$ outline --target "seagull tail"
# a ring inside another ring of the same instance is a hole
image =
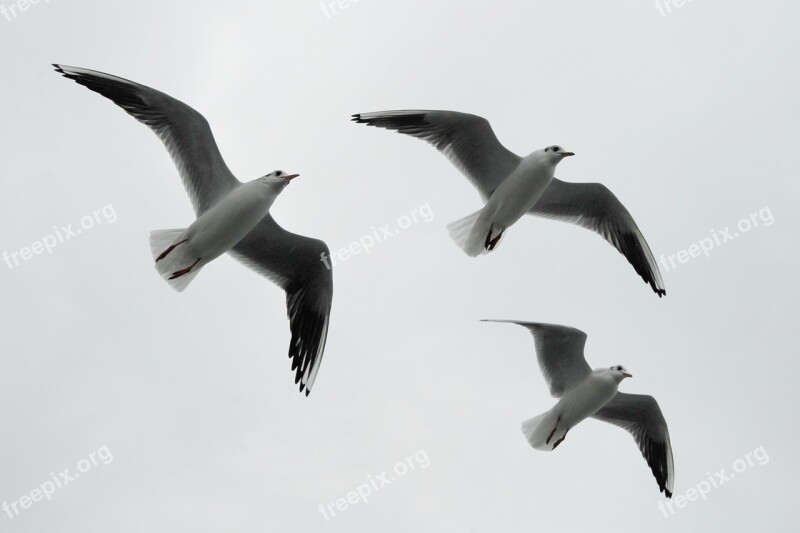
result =
[[[186,243],[184,236],[187,229],[153,230],[150,235],[150,246],[156,268],[159,273],[172,288],[179,292],[183,291],[200,271],[202,265],[198,265],[200,258],[193,256],[191,249]]]
[[[496,241],[491,247],[487,246],[488,236],[492,229],[490,222],[480,217],[482,210],[479,210],[469,215],[447,225],[450,236],[459,247],[468,255],[472,257],[476,257],[487,253],[493,249]]]
[[[560,428],[554,431],[557,425],[558,418],[552,411],[548,411],[523,422],[521,428],[522,432],[531,446],[537,450],[546,451],[552,451],[556,442],[566,433]]]

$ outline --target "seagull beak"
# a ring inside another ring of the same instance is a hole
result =
[[[566,157],[573,156],[576,154],[573,152],[563,152],[563,156]]]
[[[624,372],[622,373],[624,377],[631,378],[633,377],[632,374]]]
[[[300,174],[292,174],[294,175],[289,175],[284,177],[284,178],[286,181],[290,181],[300,176],[298,175]]]

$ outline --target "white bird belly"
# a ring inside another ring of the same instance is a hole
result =
[[[512,225],[528,212],[539,199],[550,184],[553,178],[553,173],[544,168],[525,168],[513,173],[500,184],[487,203],[486,210],[490,215],[493,226],[505,229]]]
[[[570,429],[583,420],[594,414],[616,395],[618,388],[618,382],[605,376],[590,375],[584,382],[564,394],[553,409],[561,418],[561,423]]]
[[[259,190],[246,184],[235,189],[211,208],[200,216],[187,230],[186,237],[190,246],[205,264],[228,251],[248,234],[268,212],[272,202]]]

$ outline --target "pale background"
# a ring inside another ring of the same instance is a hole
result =
[[[110,203],[118,216],[12,269],[1,262],[0,501],[14,501],[104,445],[113,453],[113,463],[99,466],[13,519],[0,513],[2,532],[527,531],[796,531],[797,450],[798,228],[799,10],[794,2],[693,1],[662,17],[654,2],[362,1],[327,17],[317,2],[128,2],[51,0],[0,23],[2,125],[0,129],[0,251],[13,252]],[[276,202],[272,214],[286,229],[324,239],[335,250],[427,203],[436,215],[337,267],[329,346],[313,393],[308,399],[297,393],[286,355],[289,333],[283,292],[226,256],[205,269],[184,294],[174,294],[153,270],[146,236],[151,229],[187,226],[194,215],[171,162],[157,137],[110,102],[52,72],[52,61],[106,71],[158,88],[194,106],[208,118],[231,169],[245,181],[279,168],[303,174]],[[556,142],[579,154],[559,167],[560,179],[606,183],[633,213],[657,256],[672,254],[767,207],[775,224],[757,228],[664,274],[668,297],[658,299],[620,255],[596,235],[568,224],[527,217],[511,230],[495,254],[471,261],[450,241],[444,226],[480,207],[478,195],[445,158],[422,142],[347,122],[351,113],[398,108],[454,109],[489,117],[501,141],[520,155]],[[668,419],[675,453],[676,497],[762,445],[770,457],[666,519],[658,509],[659,489],[629,434],[592,420],[575,429],[555,454],[536,452],[523,440],[518,424],[552,405],[534,358],[532,340],[522,328],[477,322],[483,317],[567,323],[587,332],[590,365],[625,364],[635,375],[622,390],[655,395]],[[422,449],[431,461],[328,521],[318,509]]]

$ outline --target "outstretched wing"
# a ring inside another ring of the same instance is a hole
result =
[[[401,110],[356,114],[351,117],[354,122],[392,130],[419,138],[431,144],[446,156],[470,181],[479,191],[484,201],[488,199],[492,192],[518,165],[521,158],[505,148],[498,140],[487,119],[475,115],[449,111],[415,110]]]
[[[616,425],[631,433],[642,454],[646,460],[659,486],[660,491],[664,493],[666,497],[671,498],[674,484],[674,468],[673,455],[667,425],[657,401],[651,396],[629,394],[618,392],[615,397],[596,413],[592,417]]]
[[[156,90],[122,78],[93,70],[54,64],[56,71],[95,92],[111,100],[139,121],[148,126],[158,135],[171,155],[198,216],[239,184],[224,162],[207,121],[201,114],[182,102]]]
[[[231,250],[231,254],[247,266],[270,279],[286,291],[288,317],[290,321],[291,339],[288,354],[292,361],[292,369],[296,371],[295,382],[303,392],[310,393],[317,375],[326,344],[333,293],[332,273],[328,248],[323,241],[294,234],[282,229],[268,213],[250,233]]]
[[[660,297],[666,295],[664,284],[656,262],[644,237],[629,212],[610,190],[600,183],[568,183],[554,178],[551,183],[529,213],[576,224],[599,234],[623,254],[636,271]]]
[[[568,390],[583,380],[592,372],[584,357],[584,348],[587,336],[584,332],[574,328],[558,325],[505,320],[484,320],[490,322],[500,322],[513,323],[527,328],[533,334],[538,362],[553,397],[560,397]]]

